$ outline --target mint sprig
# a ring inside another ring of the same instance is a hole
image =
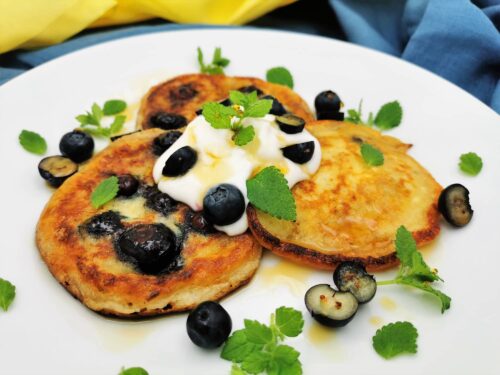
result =
[[[98,208],[115,198],[118,192],[119,188],[119,182],[117,176],[111,176],[100,183],[91,194],[91,203],[94,208]]]
[[[22,130],[19,136],[19,142],[24,149],[30,152],[38,155],[42,155],[46,153],[47,149],[47,144],[44,138],[40,135],[38,133],[26,130]]]
[[[301,312],[289,307],[279,307],[271,317],[269,326],[254,320],[245,320],[245,328],[234,332],[225,343],[221,353],[222,358],[233,362],[231,373],[235,375],[258,374],[264,372],[268,374],[302,374],[302,366],[299,359],[300,353],[292,347],[281,343],[288,337],[297,337],[302,331],[304,322]]]
[[[197,57],[201,73],[204,73],[214,75],[219,74],[224,75],[224,68],[228,66],[230,62],[230,60],[222,56],[222,51],[220,47],[215,48],[212,59],[211,63],[205,65],[204,60],[203,52],[199,46],[197,49]]]
[[[296,221],[296,206],[294,198],[286,180],[283,174],[278,168],[271,166],[265,168],[246,182],[247,192],[247,196],[250,202],[257,208],[277,218],[290,221]]]
[[[469,152],[461,155],[460,160],[459,166],[462,171],[472,176],[476,176],[482,170],[483,164],[482,160],[480,156],[473,152]]]
[[[7,311],[14,299],[16,294],[16,289],[14,285],[8,281],[4,279],[0,278],[0,307],[3,311]]]
[[[94,136],[108,138],[117,133],[122,129],[127,117],[121,113],[128,107],[125,101],[116,99],[112,99],[105,102],[102,108],[96,103],[93,104],[90,111],[86,111],[86,113],[75,117],[80,124],[82,130]],[[102,119],[107,116],[114,116],[113,122],[107,127],[102,125]]]
[[[384,104],[377,112],[375,116],[370,111],[367,119],[363,121],[362,108],[363,99],[362,101],[361,99],[357,109],[348,109],[347,112],[348,116],[345,119],[346,122],[350,122],[356,124],[366,125],[371,127],[374,126],[382,130],[388,130],[400,125],[403,115],[402,107],[398,101],[394,101]]]
[[[252,141],[255,135],[255,130],[252,125],[244,126],[242,122],[244,118],[258,118],[263,117],[270,112],[272,105],[272,100],[264,99],[258,99],[256,91],[246,94],[236,91],[230,91],[229,96],[231,102],[234,106],[225,106],[216,102],[209,102],[203,105],[202,110],[202,114],[206,120],[214,129],[229,129],[234,132],[233,139],[236,145],[243,146]]]
[[[450,308],[451,298],[438,290],[433,288],[432,282],[440,280],[443,281],[438,275],[436,270],[429,267],[425,262],[420,252],[417,250],[416,243],[411,233],[404,226],[400,226],[397,231],[395,243],[397,256],[400,261],[400,266],[396,279],[376,282],[380,286],[384,285],[399,284],[414,287],[423,291],[434,295],[439,298],[441,305],[441,312],[444,313],[444,311]]]
[[[417,353],[417,344],[418,330],[409,322],[395,322],[384,326],[376,331],[376,333],[372,339],[373,347],[377,353],[385,359],[389,359],[402,353]]]
[[[289,70],[284,67],[275,67],[270,69],[266,73],[266,80],[269,82],[284,85],[289,87],[293,89],[294,85],[293,77]]]

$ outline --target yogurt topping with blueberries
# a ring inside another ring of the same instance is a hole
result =
[[[205,219],[213,224],[215,228],[231,236],[244,233],[249,228],[245,211],[248,203],[246,181],[265,167],[276,166],[284,175],[290,188],[300,181],[307,179],[315,173],[319,167],[321,159],[321,151],[319,141],[303,128],[304,124],[303,120],[293,115],[276,116],[268,114],[261,118],[243,118],[242,126],[254,126],[255,135],[252,141],[243,146],[237,146],[233,141],[234,132],[228,129],[214,129],[203,116],[198,116],[188,125],[180,138],[159,157],[153,169],[153,175],[159,190],[176,200],[186,204],[196,211],[203,211]]]

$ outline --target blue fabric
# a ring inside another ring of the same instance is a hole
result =
[[[477,0],[473,2],[466,0],[329,0],[334,9],[349,41],[382,51],[402,58],[429,70],[456,84],[493,108],[496,112],[500,113],[500,0]]]

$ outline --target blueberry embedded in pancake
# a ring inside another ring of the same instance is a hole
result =
[[[159,129],[152,129],[122,137],[111,144],[68,180],[56,191],[42,213],[37,228],[36,239],[40,254],[57,280],[71,293],[91,309],[102,313],[126,317],[148,316],[188,310],[206,300],[217,300],[251,279],[260,262],[261,248],[249,233],[231,237],[216,231],[185,205],[156,190],[151,174],[157,156],[154,152],[154,140],[165,132]],[[111,175],[132,176],[140,182],[136,191],[121,195],[97,210],[90,204],[90,195],[97,185]]]
[[[205,102],[226,101],[230,90],[239,90],[246,93],[257,91],[258,95],[266,95],[274,98],[272,114],[282,115],[288,111],[302,118],[307,122],[314,120],[314,117],[305,101],[297,93],[285,86],[266,82],[257,78],[243,77],[230,77],[222,75],[192,74],[178,76],[152,87],[142,100],[137,122],[137,129],[146,129],[156,127],[168,130],[182,128],[195,118],[197,113]]]
[[[368,269],[375,270],[391,267],[398,262],[395,252],[394,237],[398,227],[403,224],[412,232],[418,246],[423,245],[433,240],[439,233],[439,215],[437,209],[437,200],[442,188],[428,172],[406,152],[410,146],[365,126],[333,121],[315,121],[305,126],[319,141],[323,153],[320,168],[312,178],[299,183],[292,189],[297,209],[297,222],[288,222],[274,218],[250,206],[247,211],[249,218],[249,227],[256,238],[262,245],[275,253],[298,263],[324,269],[334,269],[338,263],[349,260],[362,262]],[[366,142],[383,152],[385,162],[382,166],[372,167],[365,163],[360,153],[360,145]]]

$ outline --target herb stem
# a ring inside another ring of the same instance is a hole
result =
[[[378,281],[376,282],[377,286],[381,286],[388,285],[398,284],[400,282],[396,279],[394,279],[392,280]]]

